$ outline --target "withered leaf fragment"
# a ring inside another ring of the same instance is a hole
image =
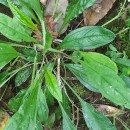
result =
[[[114,3],[116,0],[97,0],[97,2],[92,6],[85,11],[84,11],[83,15],[84,13],[84,24],[88,26],[94,25],[105,16],[112,7]]]

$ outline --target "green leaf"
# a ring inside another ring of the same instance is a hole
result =
[[[84,59],[87,63],[90,62],[95,62],[99,64],[100,66],[101,64],[105,67],[107,67],[114,71],[116,73],[118,73],[118,69],[115,63],[106,56],[98,53],[92,52],[86,53],[82,52],[78,52],[78,54],[76,54],[80,57],[83,57]],[[97,88],[93,87],[97,84],[94,84],[94,82],[89,83],[87,79],[89,78],[88,75],[85,70],[83,66],[82,65],[78,65],[78,64],[73,65],[69,64],[71,65],[66,65],[68,69],[72,72],[83,85],[90,90],[95,92],[99,92]]]
[[[10,46],[5,44],[6,43],[0,43],[0,69],[1,69],[13,59],[17,57],[17,56],[21,56],[21,54],[17,52],[14,48]]]
[[[108,57],[102,54],[94,52],[90,52],[86,53],[80,51],[79,53],[84,59],[84,61],[88,62],[86,63],[91,62],[95,62],[101,65],[103,65],[103,66],[108,68],[115,72],[117,74],[118,73],[118,69],[116,64],[114,63],[116,62],[114,62]]]
[[[88,59],[92,57],[87,57],[88,53],[85,54],[85,51],[84,54],[85,60],[87,59],[88,62],[80,60],[78,60],[78,61],[83,68],[84,69],[84,73],[86,73],[86,82],[91,85],[91,86],[95,88],[105,97],[114,103],[118,105],[120,105],[130,109],[130,90],[126,85],[124,81],[117,75],[117,72],[110,68],[110,63],[109,59],[107,64],[107,61],[106,63],[102,60],[100,59],[99,58],[97,62],[95,59]],[[73,64],[75,65],[71,65],[70,64],[71,68],[78,69],[75,66],[79,64]],[[115,67],[113,63],[111,63],[111,67],[113,64],[113,68]],[[109,63],[109,68],[108,66]]]
[[[125,66],[130,67],[130,60],[128,59],[118,58],[114,60],[116,61],[115,62],[120,65],[124,65]]]
[[[53,95],[52,95],[48,89],[47,87],[45,91],[45,95],[47,102],[48,106],[53,107],[55,103]]]
[[[37,105],[38,109],[38,119],[39,121],[44,123],[48,120],[49,110],[46,102],[46,98],[44,94],[43,93],[42,89],[41,88],[40,96],[38,98],[38,107]]]
[[[47,31],[46,32],[46,41],[44,51],[43,49],[44,54],[49,50],[47,49],[51,48],[52,41],[52,37],[50,33]]]
[[[8,7],[9,7],[9,5],[8,2],[13,3],[14,4],[19,6],[17,7],[29,17],[33,19],[37,22],[38,22],[37,18],[35,14],[30,6],[30,4],[26,2],[28,1],[26,0],[19,0],[21,1],[17,0],[8,0],[8,1],[7,3],[7,0],[0,0],[0,3]]]
[[[84,69],[82,65],[76,64],[67,64],[66,66],[77,78],[83,85],[91,91],[95,92],[99,92],[97,88],[93,87],[95,86],[93,82],[89,82],[88,79],[88,74],[87,74],[85,69]]]
[[[35,11],[38,16],[38,17],[42,18],[43,17],[42,14],[42,10],[40,5],[40,1],[38,0],[22,0],[24,1]]]
[[[15,84],[16,86],[20,86],[22,84],[28,79],[32,72],[32,68],[25,68],[25,69],[20,71],[20,72],[17,73],[15,80]]]
[[[26,96],[24,96],[24,101],[21,106],[20,106],[18,110],[9,121],[4,130],[24,130],[22,129],[27,130],[35,130],[37,125],[35,124],[37,124],[36,120],[37,108],[37,103],[38,99],[37,101],[39,94],[39,89],[42,89],[38,86],[36,87],[35,87],[31,93],[26,94]]]
[[[7,125],[5,126],[4,130],[10,130],[8,129],[13,130],[39,130],[39,129],[41,130],[42,125],[39,123],[42,123],[37,120],[38,119],[37,115],[38,111],[38,107],[40,102],[38,100],[40,99],[41,93],[41,88],[44,72],[44,68],[43,68],[40,73],[36,73],[35,80],[32,80],[30,87],[28,89],[22,99],[22,101],[23,101],[18,110],[12,117],[9,121]]]
[[[128,87],[130,88],[130,77],[124,75],[123,77],[122,75],[122,78]]]
[[[6,78],[7,79],[9,75],[6,71],[1,73],[0,74],[0,85],[4,83],[2,82],[5,82]]]
[[[63,121],[63,130],[77,130],[76,126],[74,125],[69,117],[66,113],[63,107],[61,106],[63,105],[60,105],[61,111],[62,109]]]
[[[0,3],[8,7],[8,2],[11,2],[15,4],[19,4],[19,0],[0,0]]]
[[[112,32],[111,31],[99,26],[89,26],[87,27],[83,27],[75,30],[71,32],[65,37],[63,41],[58,47],[58,48],[69,49],[79,50],[82,49],[93,49],[107,44],[113,41],[115,37],[114,33]]]
[[[72,19],[76,17],[86,9],[91,6],[97,1],[95,0],[71,0],[71,1],[68,7],[67,8],[64,20],[63,24],[60,30],[61,33],[61,31],[67,23],[71,21]]]
[[[28,42],[36,42],[36,40],[30,36],[24,27],[19,24],[19,22],[11,18],[4,14],[0,13],[0,32],[5,36],[10,39],[14,41],[21,42],[25,42],[23,41]]]
[[[6,6],[8,5],[8,2],[5,0],[0,0],[0,3]]]
[[[40,23],[38,21],[38,17],[37,19],[36,15],[30,6],[31,5],[25,2],[27,1],[19,1],[21,6],[21,7],[18,8],[23,12],[30,18],[34,20],[38,23]]]
[[[42,125],[40,121],[37,120],[36,129],[34,130],[44,130]]]
[[[68,115],[71,115],[71,108],[69,103],[68,98],[65,93],[63,90],[63,97],[62,95],[63,99],[62,97],[63,101],[62,105]]]
[[[14,112],[18,111],[18,110],[22,103],[24,99],[24,97],[27,91],[27,89],[24,89],[20,91],[15,97],[10,99],[8,103],[8,107]]]
[[[80,100],[79,100],[81,104],[82,108],[83,115],[86,123],[89,129],[92,130],[116,130],[116,127],[112,124],[110,120],[101,113],[96,111],[95,108],[86,102],[84,101],[80,98]]]
[[[130,75],[130,60],[129,59],[121,58],[116,58],[114,61],[116,62],[120,71],[121,72],[126,75]]]
[[[10,3],[9,2],[9,6],[11,10],[14,15],[21,23],[30,28],[37,31],[38,30],[36,26],[28,16],[27,16],[20,10],[14,5]]]
[[[45,97],[41,89],[40,91],[42,92],[38,93],[40,94],[38,97],[37,108],[38,106],[37,110],[38,108],[37,116],[37,120],[41,122],[46,122],[47,118],[48,120],[48,115],[49,111],[47,105]],[[24,100],[24,95],[26,98],[26,95],[25,95],[27,91],[27,89],[23,89],[25,90],[22,90],[13,98],[8,102],[8,105],[11,110],[15,112],[18,111],[19,108],[22,104]]]
[[[91,63],[87,63],[83,61],[81,63],[84,68],[86,73],[87,73],[88,78],[88,82],[94,85],[95,89],[96,87],[102,95],[114,103],[118,105],[124,106],[130,109],[130,90],[126,85],[122,79],[113,71],[105,66],[103,67],[102,63],[100,66],[99,64],[95,62]]]
[[[42,57],[42,56],[41,52],[38,52],[37,50],[37,54],[36,56],[36,51],[33,49],[26,49],[28,48],[24,49],[23,48],[22,52],[24,56],[23,59],[30,62],[34,62],[35,55],[36,57],[38,62],[41,61]]]
[[[47,87],[50,92],[59,102],[62,101],[62,95],[60,85],[59,87],[58,82],[54,74],[52,74],[52,72],[48,70],[47,70],[45,74],[46,84]]]
[[[54,124],[55,120],[55,113],[54,113],[50,115],[47,121],[46,125],[50,128],[52,128]]]

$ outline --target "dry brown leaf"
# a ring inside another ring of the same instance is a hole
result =
[[[104,114],[104,115],[111,116],[115,115],[119,115],[123,112],[119,109],[108,105],[97,105],[95,106],[97,110],[98,111]]]
[[[55,32],[55,28],[54,30],[56,23],[53,18],[52,16],[45,16],[45,18],[44,19],[47,26],[49,32],[54,38],[58,36],[58,34],[59,33]]]
[[[48,30],[49,32],[53,37],[54,38],[56,38],[58,35],[58,33],[54,31],[54,30],[56,23],[53,18],[52,16],[45,16],[44,19],[45,22]],[[38,41],[43,42],[43,38],[42,37],[40,33],[39,35],[39,32],[34,31],[34,33],[33,37],[37,39]],[[38,25],[36,25],[39,30],[41,31],[42,30],[40,26]]]
[[[59,0],[55,14],[54,18],[60,13],[62,13],[62,17],[60,17],[60,18],[56,23],[55,27],[54,28],[54,32],[58,32],[60,28],[63,23],[65,15],[66,9],[68,5],[68,0]],[[56,0],[48,0],[46,4],[45,12],[45,16],[52,16],[53,12],[53,11],[55,7]],[[67,25],[63,30],[63,32],[62,33],[66,31],[67,29]]]
[[[89,8],[85,11],[84,11],[83,15],[84,13],[84,21],[85,25],[89,26],[94,25],[101,19],[105,16],[112,7],[114,3],[116,0],[97,0],[97,1],[93,6]]]
[[[10,118],[9,114],[1,110],[0,111],[0,130],[4,130],[5,127],[9,120],[9,116]]]

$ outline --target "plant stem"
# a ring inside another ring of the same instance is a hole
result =
[[[121,121],[121,123],[124,127],[126,130],[130,130],[130,127],[122,120],[116,116],[115,115],[115,119],[117,119],[120,123]]]
[[[60,71],[60,67],[61,61],[61,56],[62,55],[58,54],[57,63],[57,77],[56,75],[58,82],[59,86],[61,86]]]
[[[58,6],[59,0],[56,0],[56,2],[54,8],[52,15],[54,17],[56,10]]]
[[[9,67],[6,71],[6,72],[10,71],[13,65],[16,65],[14,64],[18,61],[19,57],[20,56],[18,56]]]
[[[120,17],[121,16],[125,6],[126,2],[126,0],[125,0],[118,14],[117,13],[117,17],[116,15],[115,17],[104,24],[102,25],[103,27],[109,24]]]
[[[126,28],[117,33],[116,35],[119,35],[124,32],[130,29],[129,27]]]
[[[68,86],[75,95],[75,97],[76,95],[78,99],[80,99],[79,95],[75,92],[67,82],[62,78],[63,82]]]

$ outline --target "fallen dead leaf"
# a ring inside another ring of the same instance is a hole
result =
[[[97,110],[98,111],[104,114],[105,115],[109,116],[118,115],[122,114],[122,111],[119,109],[108,105],[104,105],[96,104],[95,106]]]
[[[84,10],[83,16],[84,14],[84,24],[88,26],[94,25],[105,16],[112,7],[114,3],[116,0],[97,0],[97,2],[92,6],[85,11]]]
[[[65,15],[66,9],[68,5],[68,0],[59,0],[56,11],[54,16],[54,20],[58,14],[61,13],[62,13],[62,15],[58,21],[57,21],[55,26],[54,27],[54,32],[58,32],[60,28],[63,23]],[[45,12],[45,16],[48,16],[46,17],[51,16],[52,16],[55,6],[55,4],[56,0],[48,0],[46,4]],[[67,29],[68,26],[67,26],[63,29],[62,33],[64,33]]]
[[[57,23],[55,22],[52,16],[45,16],[45,18],[44,19],[48,29],[49,33],[55,38],[59,35],[57,34],[59,33],[55,32],[55,27]]]
[[[56,38],[58,35],[57,31],[56,33],[54,29],[56,24],[56,23],[53,18],[52,16],[45,16],[44,19],[45,22],[48,30],[50,34],[51,34],[53,38]],[[34,31],[34,33],[33,37],[37,39],[38,41],[43,42],[43,38],[42,37],[38,32]],[[39,30],[42,31],[41,27],[38,25],[36,25]]]
[[[4,128],[8,122],[10,117],[9,114],[1,110],[0,111],[0,130],[4,130]]]

